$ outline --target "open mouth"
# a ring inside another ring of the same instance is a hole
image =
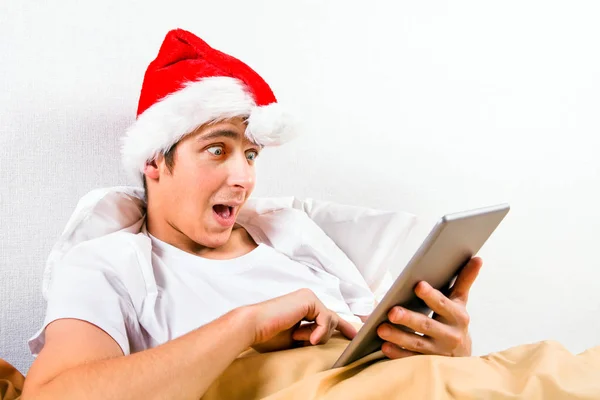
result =
[[[218,204],[213,206],[213,209],[216,214],[220,217],[226,220],[232,217],[234,212],[234,207],[229,206],[220,204]]]

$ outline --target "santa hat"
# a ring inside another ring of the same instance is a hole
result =
[[[264,147],[283,144],[295,136],[290,118],[279,104],[270,87],[255,71],[238,59],[212,48],[200,38],[184,30],[178,29],[168,32],[156,57],[149,65],[145,74],[138,106],[136,122],[128,129],[122,143],[122,161],[127,171],[139,179],[147,162],[154,160],[160,154],[166,152],[186,135],[191,133],[203,124],[240,116],[247,118],[246,136],[253,142]]]

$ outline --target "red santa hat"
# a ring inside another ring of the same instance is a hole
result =
[[[295,136],[293,125],[290,118],[279,104],[269,85],[252,69],[240,60],[215,49],[193,34],[184,30],[179,29],[168,32],[156,57],[149,65],[145,74],[138,106],[136,122],[128,129],[122,143],[122,161],[127,171],[137,177],[141,177],[146,163],[153,160],[160,154],[166,152],[181,139],[204,124],[234,117],[245,117],[247,121],[246,136],[253,142],[262,146],[271,146],[283,144]]]

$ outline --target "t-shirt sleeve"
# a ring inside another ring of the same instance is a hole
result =
[[[45,343],[45,329],[51,322],[65,318],[78,319],[91,323],[104,331],[116,341],[125,355],[131,354],[143,339],[132,301],[121,276],[122,270],[132,266],[124,266],[114,265],[119,262],[119,257],[108,257],[109,249],[103,249],[104,254],[94,247],[95,243],[82,243],[71,251],[54,269],[47,297],[47,307],[46,314],[42,327],[29,341],[29,346],[33,355],[38,355]]]

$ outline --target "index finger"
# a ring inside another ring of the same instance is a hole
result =
[[[348,339],[352,339],[356,336],[357,332],[355,328],[352,324],[340,317],[336,328],[339,331]]]
[[[336,329],[342,333],[346,338],[353,339],[357,332],[354,327],[348,322],[339,317],[335,312],[328,310],[320,314],[316,319],[316,327],[310,336],[310,344],[325,343],[329,340],[333,333],[334,329]]]

